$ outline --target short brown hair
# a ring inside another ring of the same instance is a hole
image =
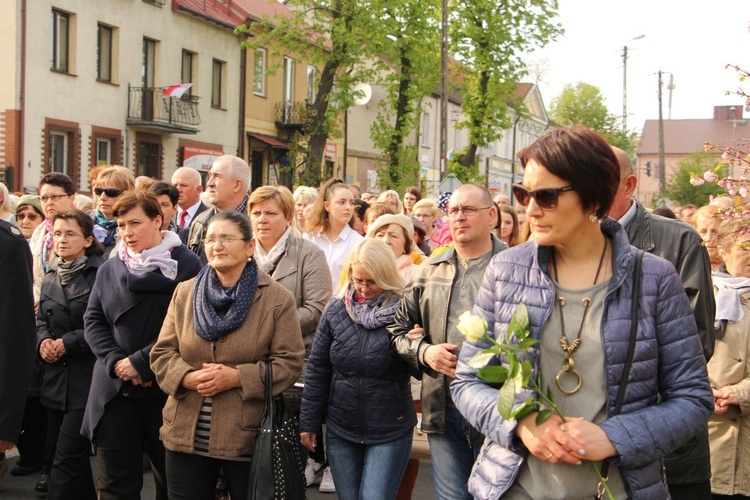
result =
[[[286,219],[290,219],[294,218],[294,199],[289,189],[284,186],[263,186],[254,190],[250,196],[247,205],[248,216],[249,215],[253,205],[263,203],[271,198],[276,201],[281,209],[283,214]]]
[[[154,220],[157,216],[163,219],[163,215],[158,200],[155,195],[150,192],[142,190],[132,190],[124,193],[122,195],[115,204],[113,210],[113,214],[115,218],[124,216],[130,211],[139,206],[150,220]]]
[[[83,237],[86,238],[92,237],[92,244],[86,248],[85,253],[86,256],[97,255],[102,255],[105,251],[105,246],[94,237],[93,228],[93,219],[83,211],[76,209],[73,210],[58,212],[53,215],[51,219],[52,225],[57,220],[74,220],[80,227]]]

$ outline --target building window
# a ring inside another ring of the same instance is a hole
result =
[[[49,172],[58,172],[68,174],[68,149],[69,147],[68,134],[64,132],[50,130],[49,143],[50,148],[49,159]]]
[[[161,178],[161,144],[154,142],[137,140],[136,176],[145,176],[158,179]]]
[[[422,138],[422,147],[429,147],[430,136],[429,131],[430,133],[430,113],[424,112],[422,118],[422,128],[421,132]]]
[[[98,34],[97,61],[98,71],[97,76],[98,80],[106,82],[112,82],[112,58],[113,36],[113,28],[100,24],[98,26]]]
[[[181,84],[190,83],[194,83],[193,76],[193,69],[196,57],[195,58],[195,54],[189,51],[183,50],[182,55]],[[186,91],[186,95],[192,95],[192,87]]]
[[[225,63],[214,58],[212,66],[212,88],[211,103],[212,107],[219,108],[223,108],[223,99],[224,89],[223,91],[224,79]]]
[[[108,165],[112,164],[111,158],[112,156],[112,140],[105,138],[96,138],[95,161],[97,166],[102,165]]]
[[[69,72],[69,44],[70,18],[68,14],[57,10],[52,10],[53,32],[53,42],[52,69],[63,72]]]
[[[155,69],[156,47],[156,41],[145,38],[143,40],[143,62],[142,69],[143,85],[144,87],[153,88],[155,81]]]
[[[295,62],[292,58],[284,57],[283,62],[283,100],[286,106],[292,103],[294,99],[294,64]]]
[[[308,105],[312,105],[315,100],[317,81],[317,68],[314,66],[308,65],[307,70],[307,101]]]
[[[266,55],[266,49],[262,48],[255,49],[254,74],[254,94],[260,96],[265,96],[266,90],[265,91]]]

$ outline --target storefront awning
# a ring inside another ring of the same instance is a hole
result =
[[[288,143],[277,138],[261,134],[249,133],[248,132],[248,136],[252,138],[262,142],[273,148],[278,149],[289,149]]]

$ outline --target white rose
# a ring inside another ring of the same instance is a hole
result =
[[[487,323],[483,317],[474,315],[467,311],[459,317],[459,322],[457,326],[458,330],[471,342],[476,342],[483,338],[483,337],[487,331]]]

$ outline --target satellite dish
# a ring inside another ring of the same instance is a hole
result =
[[[363,105],[367,104],[370,100],[372,96],[372,89],[370,85],[366,83],[359,83],[352,89],[356,95],[354,102],[358,105]]]

